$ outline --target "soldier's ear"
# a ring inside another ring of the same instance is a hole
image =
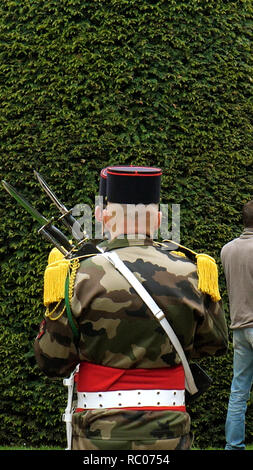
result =
[[[100,206],[96,206],[95,209],[95,217],[97,221],[102,222],[103,220],[103,210]]]
[[[110,207],[108,206],[102,210],[102,215],[101,215],[103,223],[106,224],[112,223],[113,219],[115,219],[116,215],[116,212]]]
[[[101,215],[101,219],[104,225],[107,226],[108,229],[109,227],[108,223],[109,224],[112,218],[111,211],[107,209],[109,208],[107,207],[103,209]]]

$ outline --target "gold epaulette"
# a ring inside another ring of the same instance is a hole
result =
[[[53,248],[50,253],[48,257],[48,264],[45,270],[44,277],[44,304],[47,308],[51,303],[59,302],[64,299],[65,295],[65,284],[66,280],[70,267],[70,260],[65,259],[63,255],[57,248]]]
[[[75,338],[79,339],[79,331],[72,317],[70,302],[73,296],[75,280],[78,269],[80,265],[78,257],[67,260],[57,248],[53,248],[50,253],[48,259],[48,263],[44,275],[44,304],[46,308],[45,316],[54,321],[60,319],[65,310]],[[64,304],[62,304],[63,298],[64,300]]]
[[[44,277],[44,304],[47,308],[51,303],[58,303],[66,297],[66,281],[69,276],[69,290],[68,292],[70,300],[73,294],[74,284],[77,271],[80,265],[80,259],[88,257],[93,255],[91,254],[84,255],[70,259],[63,258],[64,256],[57,248],[53,248],[50,252],[48,258],[48,264],[45,270]]]
[[[200,291],[204,293],[209,294],[213,301],[216,302],[220,300],[221,298],[219,290],[218,277],[218,270],[217,265],[215,259],[208,255],[203,253],[199,254],[185,247],[170,240],[165,240],[160,244],[166,246],[166,242],[170,244],[171,251],[176,253],[182,256],[186,256],[197,265],[198,281],[198,287]]]

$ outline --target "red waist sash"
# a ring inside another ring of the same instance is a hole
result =
[[[171,368],[143,369],[122,369],[103,366],[86,362],[80,362],[79,371],[76,375],[75,379],[78,392],[98,392],[122,390],[133,390],[137,389],[150,390],[156,389],[167,390],[185,390],[185,378],[183,366],[181,365]],[[159,407],[159,410],[185,411],[185,406],[172,407]],[[158,410],[158,407],[145,407],[145,409],[154,410]],[[144,408],[127,408],[130,409],[137,409],[139,410]],[[75,411],[81,411],[79,408]]]

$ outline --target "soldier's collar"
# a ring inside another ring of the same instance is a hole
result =
[[[103,248],[104,251],[109,251],[114,249],[127,247],[132,246],[142,246],[153,245],[153,241],[150,237],[142,238],[134,237],[136,238],[130,238],[130,237],[126,235],[123,237],[119,237],[112,240],[106,240],[100,243],[99,247]]]

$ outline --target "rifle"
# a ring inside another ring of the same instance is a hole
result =
[[[39,213],[37,209],[32,206],[21,193],[16,190],[12,185],[4,180],[2,182],[4,188],[41,226],[38,231],[38,233],[51,243],[63,254],[66,259],[70,259],[76,257],[86,254],[98,253],[99,251],[94,244],[89,241],[84,232],[83,232],[79,223],[72,215],[70,210],[65,207],[56,196],[42,177],[38,172],[34,171],[35,176],[38,178],[39,182],[46,193],[58,208],[62,215],[58,218],[56,222],[62,222],[68,229],[71,233],[76,243],[70,243],[67,237],[53,224],[54,218],[49,220]]]

